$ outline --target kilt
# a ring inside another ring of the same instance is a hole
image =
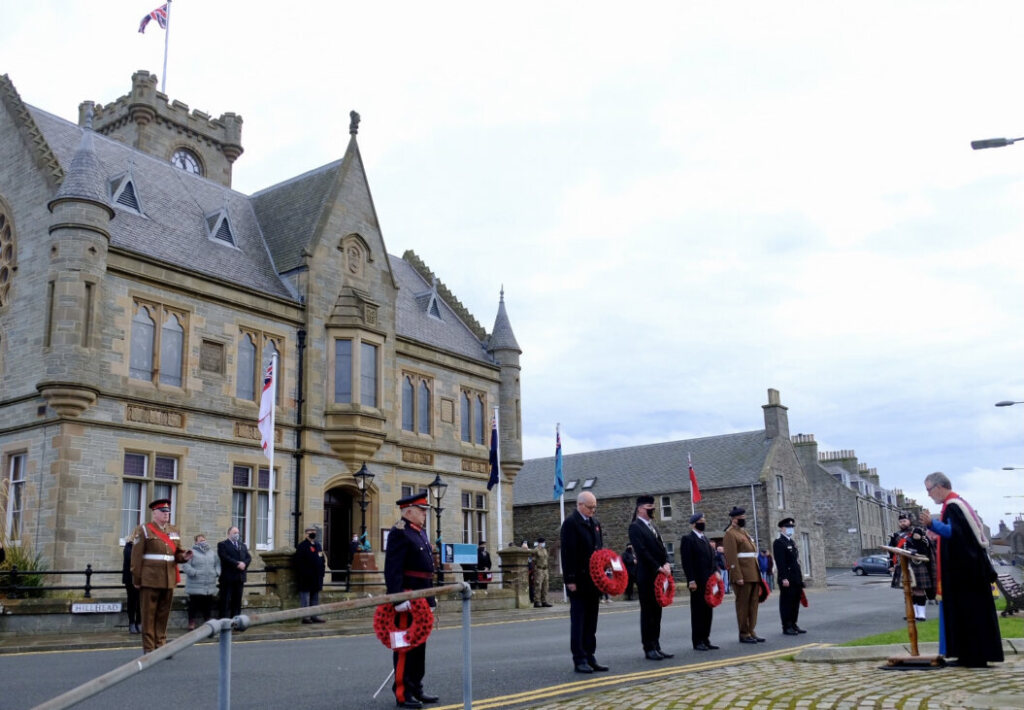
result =
[[[934,562],[930,560],[925,562],[914,562],[908,560],[908,568],[910,572],[910,583],[912,589],[921,590],[927,590],[935,587],[935,575]],[[902,572],[901,565],[896,564],[893,576],[891,586],[898,589],[902,589]]]

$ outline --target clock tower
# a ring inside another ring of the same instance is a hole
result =
[[[189,110],[188,105],[176,100],[169,102],[167,96],[157,90],[158,78],[141,69],[133,75],[131,92],[109,104],[94,106],[93,128],[98,133],[116,139],[152,156],[169,162],[181,169],[230,187],[233,163],[243,152],[241,141],[242,118],[234,113],[225,113],[215,119],[198,110]],[[92,102],[82,102],[79,111],[79,125],[85,125],[87,111]]]

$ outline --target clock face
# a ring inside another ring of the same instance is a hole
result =
[[[173,165],[193,174],[201,175],[201,169],[199,159],[194,153],[189,150],[184,148],[180,148],[173,153],[171,160]]]

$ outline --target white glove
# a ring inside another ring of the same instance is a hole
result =
[[[411,610],[411,605],[410,601],[406,601],[394,606],[395,612],[407,612]]]

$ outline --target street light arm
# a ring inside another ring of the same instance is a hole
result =
[[[1012,406],[1016,404],[1024,404],[1024,402],[1018,401],[1004,400],[996,403],[995,404],[996,407],[1003,407]]]
[[[1024,138],[1015,138],[1011,139],[1005,138],[992,138],[972,141],[971,146],[973,150],[977,150],[993,148],[1005,147],[1019,141],[1024,140]]]

